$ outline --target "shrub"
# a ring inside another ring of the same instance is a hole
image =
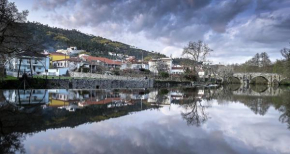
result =
[[[165,72],[160,72],[160,74],[159,75],[163,78],[168,78],[169,77],[169,73]]]

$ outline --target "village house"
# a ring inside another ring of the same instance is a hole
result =
[[[171,70],[171,74],[184,74],[185,70],[185,67],[180,65],[174,65]]]
[[[122,70],[127,69],[144,69],[149,70],[149,67],[148,62],[126,62],[128,63],[124,63],[122,64],[120,69]]]
[[[22,53],[18,53],[13,57],[15,58],[10,59],[5,63],[5,67],[7,75],[16,76],[14,77],[18,76],[18,72],[19,72],[19,76],[23,75],[25,73],[29,74],[27,75],[41,74],[45,74],[49,67],[49,57],[48,57],[45,55],[39,53],[33,52],[20,52]]]
[[[78,50],[77,47],[70,47],[66,49],[67,50],[61,49],[56,51],[57,53],[61,53],[67,55],[73,55],[78,54],[82,52],[85,52],[85,50]]]
[[[95,69],[97,65],[106,67],[110,69],[115,68],[120,68],[122,64],[122,62],[121,61],[117,61],[102,57],[85,56],[82,56],[81,59],[86,62],[90,65],[90,68]]]
[[[162,58],[158,59],[154,59],[150,60],[148,64],[149,64],[149,70],[154,73],[160,73],[158,72],[158,68],[159,66],[157,65],[162,65],[162,66],[165,71],[166,69],[166,72],[170,73],[172,69],[172,64],[173,66],[172,61],[173,61],[172,58]],[[164,68],[165,67],[167,68]]]
[[[80,67],[83,63],[81,59],[77,57],[73,57],[71,58],[59,60],[54,61],[53,63],[53,67],[56,68],[67,68],[71,71],[73,71],[80,68]]]
[[[70,58],[71,57],[67,55],[62,53],[54,52],[53,53],[49,53],[50,60],[50,64],[53,64],[54,61],[56,61]]]

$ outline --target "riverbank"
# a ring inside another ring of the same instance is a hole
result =
[[[106,79],[54,79],[50,79],[35,78],[31,79],[27,79],[25,82],[21,80],[5,80],[0,83],[0,89],[22,89],[26,88],[43,89],[47,89],[45,88],[52,89],[110,89],[131,88],[153,88],[154,86],[154,80],[150,79],[130,79],[126,80]]]

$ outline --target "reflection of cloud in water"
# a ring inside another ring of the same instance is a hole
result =
[[[86,125],[82,125],[74,129],[66,129],[50,130],[47,132],[48,136],[43,133],[36,134],[27,140],[25,146],[37,144],[34,148],[29,148],[26,153],[89,153],[169,153],[219,153],[223,154],[228,153],[286,153],[290,151],[288,144],[290,141],[290,133],[286,126],[282,124],[277,120],[278,112],[271,108],[265,116],[256,115],[245,106],[241,104],[236,103],[225,106],[219,106],[216,101],[213,101],[212,108],[207,109],[211,118],[202,127],[188,126],[185,121],[181,118],[180,114],[182,110],[178,105],[171,105],[170,112],[175,114],[168,114],[168,109],[162,107],[161,112],[155,111],[145,111],[123,117]],[[50,144],[42,144],[38,142],[46,142]],[[41,136],[42,140],[38,140]]]

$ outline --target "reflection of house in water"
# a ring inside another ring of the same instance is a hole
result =
[[[126,100],[124,101],[130,105],[132,105],[136,103],[146,102],[148,99],[149,95],[147,94],[143,94],[143,95],[138,93],[134,93],[135,92],[131,93],[120,93],[120,96],[122,100]]]
[[[77,109],[79,109],[78,102],[85,98],[81,95],[80,95],[79,91],[75,90],[55,89],[57,90],[50,90],[49,95],[49,101],[50,99],[48,106],[51,107],[56,107],[60,109],[64,109],[70,111],[74,111]]]
[[[8,102],[17,104],[18,105],[23,105],[44,104],[48,103],[48,91],[46,90],[40,89],[36,89],[34,90],[7,90],[3,91],[3,94]]]
[[[154,90],[154,91],[149,92],[148,97],[148,103],[162,105],[169,105],[171,104],[171,100],[172,100],[170,92],[166,94],[159,94],[159,91],[158,90]]]
[[[78,103],[78,106],[85,107],[83,106],[96,105],[105,105],[105,103],[109,107],[114,106],[109,104],[118,104],[123,101],[118,93],[113,93],[109,91],[92,91],[89,93],[89,97]]]
[[[180,103],[185,97],[185,96],[181,91],[177,90],[172,90],[170,93],[171,99],[171,103],[180,104]]]

